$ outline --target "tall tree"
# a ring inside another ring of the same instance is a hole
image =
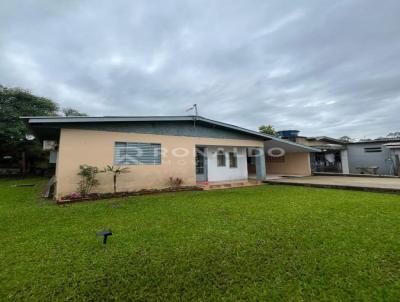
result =
[[[259,132],[263,133],[264,134],[275,136],[277,136],[277,132],[272,125],[262,125],[260,126],[259,127]]]
[[[343,136],[338,139],[345,142],[350,142],[355,141],[353,139],[348,136]]]
[[[41,149],[38,141],[33,137],[23,121],[19,118],[22,116],[53,116],[57,115],[58,105],[50,99],[33,95],[30,91],[19,88],[8,88],[0,85],[0,153],[18,155],[20,158],[22,173],[26,172],[26,155],[40,152]]]

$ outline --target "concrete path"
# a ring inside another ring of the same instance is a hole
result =
[[[286,177],[268,180],[264,181],[267,183],[276,184],[281,184],[305,186],[332,188],[349,189],[366,191],[385,192],[395,193],[400,194],[400,178],[369,177],[330,176],[308,176],[306,177]]]

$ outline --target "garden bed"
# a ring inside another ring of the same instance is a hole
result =
[[[171,187],[162,189],[144,189],[136,191],[131,191],[112,193],[90,193],[85,196],[82,196],[77,193],[73,193],[69,195],[62,197],[58,201],[57,199],[57,204],[65,204],[79,202],[97,200],[114,198],[118,198],[132,196],[136,196],[153,194],[162,193],[174,192],[191,191],[199,191],[204,190],[200,187],[196,186],[184,186],[175,188]]]

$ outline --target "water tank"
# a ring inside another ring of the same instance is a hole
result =
[[[297,137],[300,131],[298,130],[281,130],[283,131],[278,131],[278,136],[281,138],[292,138]]]

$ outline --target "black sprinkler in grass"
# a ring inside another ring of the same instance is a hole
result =
[[[109,235],[110,236],[112,235],[112,231],[110,230],[104,230],[99,232],[98,233],[97,231],[96,236],[103,236],[103,244],[106,244],[107,243],[107,239]]]

